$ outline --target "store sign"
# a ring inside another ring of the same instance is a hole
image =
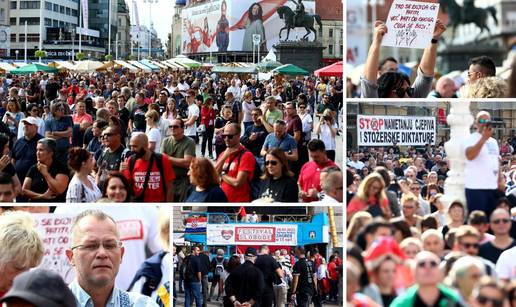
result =
[[[207,245],[258,245],[262,244],[273,245],[286,245],[293,246],[297,245],[297,225],[279,225],[265,224],[259,223],[261,224],[211,224],[207,226]]]

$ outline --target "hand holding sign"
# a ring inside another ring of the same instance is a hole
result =
[[[398,47],[417,48],[424,49],[430,44],[432,38],[437,38],[443,33],[446,28],[441,22],[437,23],[437,16],[439,8],[439,4],[433,3],[398,0],[395,0],[390,9],[386,24],[388,30],[384,37],[382,45],[387,46]]]
[[[384,36],[387,33],[388,29],[384,22],[382,21],[377,20],[375,23],[374,36],[373,38],[375,42],[380,43],[381,43]]]

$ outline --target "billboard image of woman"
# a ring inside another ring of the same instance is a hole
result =
[[[265,30],[262,17],[263,13],[262,6],[258,3],[253,3],[248,10],[248,20],[245,27],[245,31],[243,40],[242,51],[253,51],[253,34],[257,34],[260,35],[260,51],[267,51],[266,44],[265,34]]]
[[[216,42],[218,49],[219,52],[226,52],[229,45],[229,22],[227,18],[226,19],[227,4],[225,0],[221,2],[221,14],[220,18],[217,23]]]

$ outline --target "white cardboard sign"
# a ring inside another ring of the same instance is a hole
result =
[[[384,46],[425,49],[430,44],[435,26],[439,9],[439,3],[420,2],[410,1],[396,0],[392,3],[386,23],[388,30],[387,34],[383,37],[382,44]]]

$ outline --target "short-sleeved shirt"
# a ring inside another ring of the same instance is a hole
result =
[[[310,188],[314,188],[321,192],[320,178],[320,174],[321,170],[327,167],[332,166],[337,166],[334,162],[328,159],[327,161],[320,165],[313,161],[310,161],[304,164],[301,170],[298,181],[300,187],[302,191],[307,192]],[[302,201],[307,202],[315,201],[316,199],[309,198],[305,196]]]
[[[242,112],[242,107],[241,102],[236,99],[234,99],[231,106],[232,108],[232,121],[236,123],[238,123],[239,115],[240,112]]]
[[[313,277],[315,270],[314,264],[312,262],[308,262],[305,258],[300,258],[294,265],[292,274],[295,276],[299,276],[298,282],[297,289],[296,288],[297,293],[302,293],[306,294],[311,295],[313,294],[315,287],[314,289]]]
[[[52,118],[48,120],[45,121],[45,131],[48,132],[60,132],[65,131],[69,128],[73,128],[73,124],[72,120],[70,116],[65,116],[58,119]],[[69,138],[60,138],[56,140],[57,147],[58,151],[60,149],[67,149],[70,145],[70,143]]]
[[[267,122],[269,125],[273,125],[276,121],[283,118],[283,114],[280,110],[276,109],[273,111],[267,110],[264,117]]]
[[[187,114],[187,118],[193,118],[191,117],[199,118],[200,114],[200,111],[198,106],[194,103],[190,105],[189,104]],[[185,126],[185,135],[190,136],[196,136],[197,130],[197,121],[195,120],[193,124],[189,126]]]
[[[155,148],[154,152],[159,153],[161,152],[160,147],[161,149],[161,133],[159,129],[157,128],[152,128],[146,133],[147,135],[149,143],[150,142],[154,142],[155,144]]]
[[[145,132],[146,128],[145,114],[148,110],[148,105],[146,104],[142,104],[144,105],[136,105],[132,111],[130,117],[130,118],[133,122],[133,131],[144,132]]]
[[[297,144],[294,138],[288,134],[284,134],[286,135],[281,139],[278,139],[274,133],[270,133],[266,138],[264,142],[263,147],[266,151],[272,148],[279,148],[283,150],[284,152],[288,152],[292,150],[297,149]]]
[[[227,158],[223,166],[223,170],[226,170],[227,175],[233,178],[237,178],[238,173],[241,171],[247,172],[248,176],[246,181],[240,187],[234,187],[221,180],[221,187],[227,197],[229,202],[247,202],[251,201],[250,196],[250,187],[249,182],[252,178],[256,162],[252,152],[245,150],[244,146],[240,145],[240,150],[234,153]],[[242,154],[239,163],[239,155]],[[220,154],[219,159],[223,156]]]
[[[466,166],[464,171],[465,179],[465,188],[470,189],[498,189],[499,157],[500,153],[497,141],[493,138],[489,138],[482,147],[478,155],[472,160],[465,159],[465,164]],[[464,151],[469,147],[473,146],[481,139],[481,134],[477,132],[473,132],[468,138],[464,140]]]
[[[175,158],[184,158],[186,154],[195,158],[195,142],[189,137],[185,136],[181,139],[177,141],[171,136],[164,139],[161,145],[161,151],[162,153]],[[177,179],[186,177],[188,172],[188,168],[173,166],[174,173]]]
[[[287,126],[286,130],[289,135],[294,136],[295,131],[296,132],[300,132],[301,136],[298,145],[303,143],[303,138],[302,136],[303,132],[303,124],[300,117],[298,115],[294,115],[294,116],[288,119],[287,122]]]
[[[507,250],[502,253],[498,259],[496,266],[496,271],[498,278],[512,280],[516,279],[516,263],[514,260],[516,257],[516,247]]]
[[[28,140],[24,137],[17,140],[14,145],[11,154],[12,154],[12,158],[16,160],[15,166],[16,172],[21,183],[23,183],[25,177],[28,171],[33,165],[37,163],[36,152],[37,142],[43,137],[39,134],[36,134],[32,139]]]
[[[497,263],[498,260],[501,254],[505,251],[515,246],[516,246],[516,240],[513,240],[513,241],[508,247],[504,249],[500,249],[495,246],[494,246],[492,242],[487,242],[483,244],[480,246],[478,256],[479,256],[492,262],[493,263]]]
[[[170,161],[165,155],[162,155],[162,161],[163,171],[165,178],[161,178],[161,174],[157,166],[156,161],[154,161],[151,169],[147,186],[144,197],[144,202],[162,202],[166,200],[166,196],[163,188],[164,184],[173,181],[175,177]],[[140,196],[143,191],[143,186],[149,165],[149,161],[145,161],[142,159],[137,159],[134,164],[134,168],[131,175],[128,168],[123,171],[124,176],[130,181],[133,188],[133,195],[137,197]]]
[[[272,289],[274,280],[274,274],[276,274],[275,270],[279,268],[281,268],[279,264],[272,256],[268,254],[263,254],[265,255],[260,255],[256,258],[255,265],[258,269],[259,268],[263,275],[266,288],[268,288]]]
[[[43,194],[48,190],[48,185],[45,179],[38,169],[35,163],[29,170],[26,176],[27,177],[32,179],[30,190],[36,193]],[[48,171],[51,177],[55,178],[59,174],[63,174],[70,178],[70,175],[67,166],[64,165],[57,161],[53,161],[50,167],[48,167]],[[66,190],[61,194],[56,197],[56,198],[48,200],[46,199],[40,199],[32,200],[32,202],[65,202],[66,196]]]
[[[85,113],[82,115],[80,115],[76,113],[72,115],[72,119],[74,124],[80,124],[84,121],[88,122],[91,124],[93,124],[93,119],[91,115],[87,113]]]

